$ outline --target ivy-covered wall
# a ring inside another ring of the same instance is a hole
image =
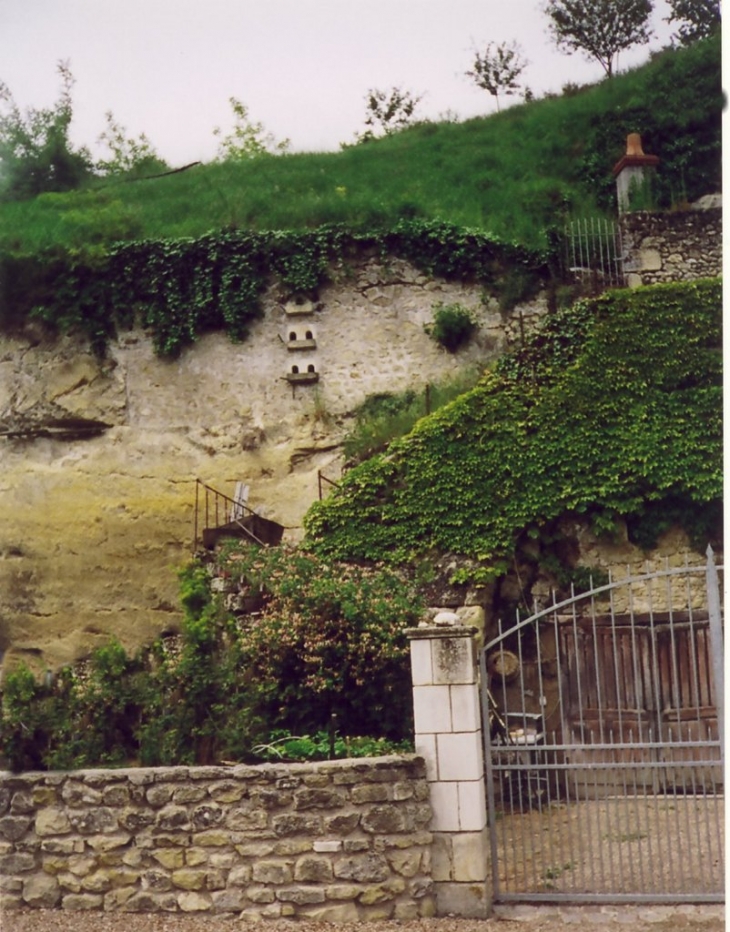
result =
[[[33,316],[62,331],[76,330],[87,335],[100,355],[117,332],[138,322],[152,333],[157,353],[172,358],[205,331],[224,329],[234,341],[243,340],[262,309],[260,298],[267,286],[277,283],[284,296],[314,297],[320,287],[332,280],[332,271],[352,257],[369,253],[382,259],[404,259],[430,276],[475,281],[492,292],[516,276],[533,285],[547,278],[550,255],[504,242],[482,231],[464,229],[443,221],[402,220],[389,230],[361,234],[335,225],[304,232],[283,231],[215,233],[194,239],[166,240],[121,243],[107,250],[102,247],[43,253],[32,256],[0,256],[0,329],[8,329]]]
[[[611,535],[625,519],[631,539],[649,546],[675,521],[701,542],[715,531],[722,489],[721,286],[717,279],[609,293],[548,317],[544,328],[517,354],[503,358],[475,389],[417,425],[412,433],[348,473],[329,499],[313,506],[305,520],[310,546],[331,557],[409,562],[433,551],[465,555],[476,563],[465,575],[486,580],[506,572],[520,546],[538,547],[560,536],[555,523],[566,515],[587,516],[595,530]]]

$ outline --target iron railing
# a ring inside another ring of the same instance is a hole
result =
[[[247,516],[257,517],[256,512],[245,503],[227,495],[213,488],[200,480],[196,478],[194,520],[194,533],[193,552],[197,552],[202,541],[203,531],[218,528],[229,525],[236,525],[244,535],[260,545],[264,543],[242,520]]]
[[[583,285],[593,294],[597,294],[609,288],[624,287],[626,281],[623,263],[623,250],[619,225],[614,222],[601,218],[587,218],[570,222],[565,229],[565,267],[571,279]]]
[[[318,496],[320,501],[322,501],[324,497],[324,490],[326,486],[334,488],[339,488],[341,484],[324,475],[321,470],[318,470]]]

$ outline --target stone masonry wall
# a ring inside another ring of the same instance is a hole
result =
[[[624,266],[629,286],[634,287],[665,282],[686,281],[722,275],[722,208],[715,207],[708,209],[671,212],[638,212],[622,214],[620,222],[624,255],[629,257]]]
[[[56,908],[78,910],[238,914],[250,918],[303,917],[328,921],[427,917],[435,914],[431,875],[431,815],[424,761],[416,755],[289,765],[152,768],[14,774],[0,772],[0,911],[19,907]]]

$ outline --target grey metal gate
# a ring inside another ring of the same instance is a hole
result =
[[[482,657],[488,811],[494,901],[649,902],[723,902],[724,855],[722,627],[718,573],[710,547],[706,565],[671,567],[644,575],[627,574],[518,620],[486,644]]]

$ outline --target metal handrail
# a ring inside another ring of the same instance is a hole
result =
[[[323,489],[322,485],[323,481],[327,483],[335,488],[340,488],[340,483],[333,480],[324,475],[321,470],[318,470],[318,489],[319,501],[323,500]]]
[[[197,551],[200,538],[203,530],[219,527],[228,524],[235,524],[257,544],[264,545],[262,541],[248,528],[244,525],[239,518],[229,519],[232,506],[236,509],[236,513],[242,511],[256,517],[256,512],[245,503],[237,500],[211,487],[198,478],[196,481],[193,552]],[[204,493],[204,523],[201,528],[201,489]]]

